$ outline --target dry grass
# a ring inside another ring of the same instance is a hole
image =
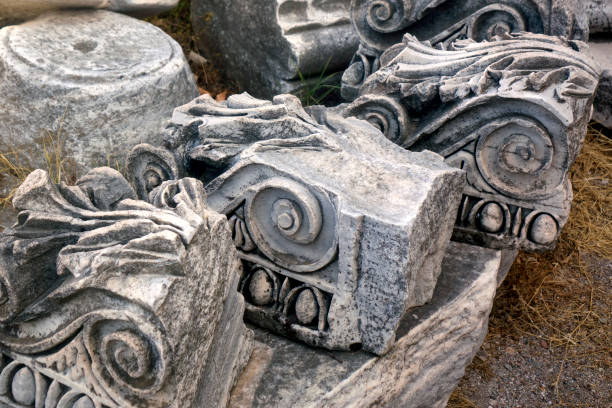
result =
[[[538,339],[551,350],[558,367],[552,385],[557,399],[556,406],[578,406],[564,402],[572,396],[561,386],[561,380],[568,371],[587,369],[609,370],[612,366],[612,305],[609,270],[606,264],[612,262],[612,142],[611,135],[602,133],[602,129],[591,125],[583,149],[571,170],[574,198],[569,219],[561,235],[559,243],[554,251],[539,254],[521,253],[516,260],[503,285],[499,288],[489,322],[489,333],[485,343],[503,343],[503,337],[523,338],[528,337]],[[466,403],[468,391],[460,387],[452,396],[449,407],[469,407]],[[476,360],[471,368],[481,371]]]
[[[52,180],[56,183],[65,182],[72,185],[77,180],[76,165],[73,159],[66,154],[65,147],[65,140],[63,132],[63,117],[56,132],[44,131],[42,139],[42,153],[46,168]],[[17,188],[25,179],[33,169],[26,159],[17,151],[11,151],[9,152],[0,152],[0,186],[4,190],[4,194],[0,194],[0,207],[5,207],[11,205],[12,199]]]
[[[591,127],[581,153],[571,171],[574,193],[574,199],[570,216],[555,251],[539,254],[521,253],[515,262],[505,282],[498,292],[490,324],[491,335],[515,334],[528,334],[545,340],[553,346],[564,347],[591,344],[594,353],[601,353],[602,361],[609,365],[610,339],[610,326],[604,331],[601,322],[608,320],[612,305],[609,298],[609,287],[597,285],[592,275],[598,264],[593,264],[593,255],[612,262],[612,140]]]

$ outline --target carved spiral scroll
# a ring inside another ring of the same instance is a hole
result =
[[[0,396],[6,398],[17,406],[24,407],[65,408],[98,408],[103,407],[99,401],[95,401],[89,396],[80,391],[71,389],[66,385],[62,385],[57,381],[45,376],[35,369],[18,361],[12,361],[3,368],[0,373]]]
[[[392,45],[401,41],[405,28],[414,22],[414,0],[352,0],[351,5],[351,18],[354,26],[360,38],[361,45],[378,55]]]
[[[473,15],[471,19],[472,20],[468,27],[468,37],[478,42],[485,41],[489,41],[493,40],[495,36],[526,31],[526,24],[523,17],[519,11],[514,8],[507,5],[499,4],[495,4],[483,8]]]
[[[412,10],[413,6],[412,0],[377,0],[369,2],[367,11],[366,20],[371,28],[382,33],[387,33],[399,30],[403,28],[407,25],[406,20]]]
[[[128,173],[140,200],[148,200],[148,194],[156,187],[162,184],[164,181],[177,179],[179,176],[179,170],[174,156],[167,150],[146,144],[139,144],[132,149],[128,158],[127,167]]]
[[[512,119],[499,119],[483,127],[478,131],[481,135],[477,142],[475,154],[476,162],[483,177],[493,188],[512,197],[523,199],[534,199],[549,196],[564,180],[566,170],[568,166],[568,148],[566,139],[559,137],[553,138],[544,127],[529,118],[514,118]]]
[[[159,331],[149,324],[143,322],[137,325],[133,322],[121,319],[102,319],[84,327],[84,341],[92,361],[92,368],[94,373],[102,383],[106,385],[108,390],[121,390],[122,394],[139,398],[147,397],[156,393],[164,384],[167,374],[170,356],[169,347]]]
[[[415,141],[406,130],[408,121],[408,116],[404,107],[398,102],[391,98],[386,96],[370,95],[360,97],[347,107],[344,114],[346,116],[353,116],[367,121],[374,126],[381,130],[385,137],[394,143],[406,148],[410,147]]]
[[[323,193],[315,195],[309,188],[292,180],[284,178],[273,178],[251,188],[245,207],[245,220],[251,236],[260,251],[278,265],[296,272],[309,272],[317,270],[329,263],[336,254],[337,242],[335,211],[331,202]]]

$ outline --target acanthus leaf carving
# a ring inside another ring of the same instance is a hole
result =
[[[223,216],[208,210],[202,183],[194,179],[167,180],[156,189],[162,192],[156,206],[136,199],[136,193],[118,172],[109,168],[96,168],[78,180],[76,186],[56,185],[43,170],[33,171],[15,193],[14,204],[19,211],[18,222],[0,236],[0,278],[8,292],[0,329],[0,353],[20,367],[18,372],[6,371],[5,379],[12,391],[0,391],[0,400],[12,406],[25,403],[28,395],[34,395],[32,403],[51,408],[79,406],[106,407],[154,407],[195,406],[203,375],[211,348],[223,341],[216,330],[227,297],[239,297],[233,302],[240,307],[241,297],[233,289],[237,281],[239,266],[227,223]],[[238,371],[232,369],[208,380],[211,387],[226,387],[220,398],[229,399],[229,387]],[[245,344],[244,353],[249,351],[249,332],[238,324],[234,337]],[[235,355],[231,359],[244,360],[244,355]],[[32,386],[30,377],[41,380]]]

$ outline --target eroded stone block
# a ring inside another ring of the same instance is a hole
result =
[[[27,23],[0,29],[0,92],[2,99],[0,106],[0,152],[16,151],[33,168],[46,168],[45,152],[61,150],[65,166],[76,161],[77,174],[97,165],[122,166],[130,148],[143,141],[156,142],[161,140],[160,128],[175,107],[189,101],[198,94],[194,79],[179,45],[159,29],[143,21],[107,11],[72,11],[49,13]]]
[[[442,265],[442,271],[432,299],[427,305],[413,309],[402,320],[396,343],[386,355],[379,357],[362,352],[321,351],[296,343],[254,327],[256,342],[252,357],[232,393],[229,407],[238,408],[272,407],[409,407],[418,408],[445,407],[450,395],[482,343],[486,334],[489,313],[492,306],[497,284],[497,277],[500,264],[500,251],[451,242]]]
[[[380,57],[381,68],[369,77],[359,89],[359,97],[345,108],[344,115],[362,118],[379,127],[390,140],[405,148],[418,151],[429,150],[442,154],[449,164],[467,170],[467,184],[455,227],[454,238],[476,244],[499,248],[515,247],[528,250],[552,249],[569,214],[572,197],[568,171],[580,150],[585,135],[600,74],[599,65],[582,52],[587,46],[583,43],[534,34],[496,36],[495,41],[478,43],[468,40],[457,41],[447,50],[438,50],[408,34],[401,43],[390,48]]]
[[[13,0],[0,0],[0,21],[4,19],[25,20],[33,18],[43,13],[56,10],[77,9],[104,9],[139,16],[153,15],[165,11],[170,10],[178,4],[178,0],[52,0],[21,0],[17,1]]]
[[[13,204],[19,212],[17,224],[0,235],[0,287],[2,291],[0,312],[0,405],[12,407],[33,406],[51,408],[74,407],[180,407],[225,406],[234,382],[250,355],[253,334],[242,324],[243,298],[236,290],[240,266],[226,217],[207,209],[202,183],[192,178],[164,183],[158,207],[137,200],[135,192],[118,172],[109,168],[96,168],[79,180],[75,186],[55,185],[44,170],[33,171],[16,192]]]
[[[144,145],[136,146],[127,165],[140,197],[155,201],[159,183],[187,175],[199,178],[206,186],[210,206],[228,217],[244,268],[240,289],[247,301],[247,318],[258,325],[314,345],[335,349],[362,348],[381,355],[393,346],[401,317],[411,308],[429,301],[439,274],[441,260],[449,239],[464,181],[463,172],[445,165],[440,156],[429,152],[408,152],[391,143],[375,128],[364,121],[344,118],[322,107],[314,107],[305,112],[296,96],[282,95],[265,102],[242,93],[220,104],[205,95],[175,110],[162,148]]]
[[[192,0],[191,5],[193,27],[198,36],[201,49],[210,51],[222,58],[224,67],[231,78],[237,81],[243,89],[258,97],[272,98],[276,94],[291,92],[310,82],[310,78],[318,79],[321,73],[325,77],[344,70],[357,48],[358,40],[351,23],[349,10],[350,2],[345,0],[238,0],[234,1],[218,0]],[[306,80],[301,80],[300,75]]]

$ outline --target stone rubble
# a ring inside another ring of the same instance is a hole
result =
[[[358,407],[375,406],[444,407],[484,339],[495,292],[520,250],[551,250],[568,216],[572,197],[568,171],[579,152],[595,100],[594,119],[612,127],[609,41],[594,42],[588,54],[582,42],[592,32],[610,32],[606,0],[535,0],[463,1],[460,8],[452,0],[192,0],[192,21],[200,45],[223,59],[228,75],[258,98],[243,93],[219,102],[199,93],[180,46],[157,27],[116,12],[142,17],[172,8],[178,0],[70,0],[17,2],[0,0],[0,26],[37,17],[29,22],[0,29],[0,151],[17,151],[34,166],[45,166],[44,152],[56,143],[81,173],[102,163],[122,167],[131,183],[110,167],[91,169],[72,186],[54,183],[44,170],[33,171],[15,193],[16,224],[0,234],[0,406],[53,408],[220,407]],[[351,102],[334,107],[304,107],[294,95],[321,79],[331,84],[342,76],[342,97]]]

